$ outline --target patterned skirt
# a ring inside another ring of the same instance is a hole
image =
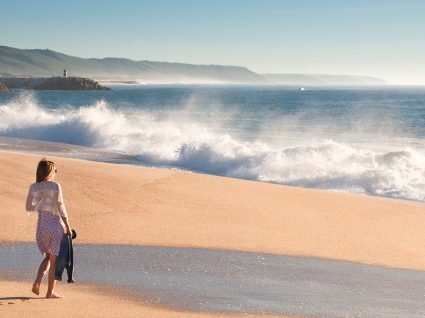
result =
[[[57,256],[59,253],[61,240],[63,236],[64,232],[63,222],[60,217],[46,211],[38,211],[38,219],[36,235],[36,239],[38,247],[40,251],[43,255],[47,253]]]

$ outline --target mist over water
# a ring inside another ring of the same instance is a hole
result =
[[[291,88],[267,86],[128,86],[102,92],[16,92],[12,95],[0,96],[0,136],[6,136],[60,142],[132,154],[144,165],[165,166],[218,175],[306,187],[319,188],[397,198],[425,201],[425,90],[420,88],[320,89],[301,91]]]

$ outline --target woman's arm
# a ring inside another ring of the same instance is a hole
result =
[[[68,221],[68,217],[62,217],[61,215],[61,218],[65,225],[67,234],[71,234],[71,231],[70,226]]]
[[[68,218],[67,212],[65,207],[63,198],[61,186],[58,183],[58,193],[57,204],[58,212],[61,218],[65,225],[67,234],[71,234],[71,231],[69,223]]]
[[[26,211],[30,212],[35,210],[36,205],[33,205],[33,193],[30,191],[29,191],[27,196],[26,205]]]

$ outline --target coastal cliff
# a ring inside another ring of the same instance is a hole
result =
[[[49,78],[1,78],[2,82],[6,84],[9,88],[14,89],[22,89],[45,90],[109,90],[110,88],[105,87],[93,80],[87,78],[75,77],[53,77]]]

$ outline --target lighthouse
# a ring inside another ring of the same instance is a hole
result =
[[[67,78],[67,71],[65,68],[63,72],[63,77],[66,78]]]

